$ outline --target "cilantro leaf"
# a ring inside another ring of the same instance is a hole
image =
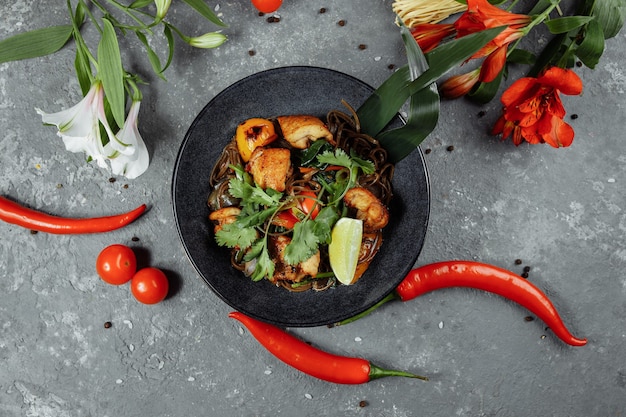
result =
[[[274,263],[269,256],[268,252],[265,247],[257,258],[257,260],[254,271],[252,274],[251,278],[253,281],[257,281],[261,280],[265,277],[272,277],[274,273],[275,267]]]
[[[266,206],[272,206],[278,204],[283,194],[271,189],[264,190],[256,185],[252,185],[239,178],[232,178],[229,182],[229,191],[232,196],[240,199],[246,204],[258,204]]]
[[[350,158],[346,152],[339,148],[334,151],[334,153],[330,151],[326,151],[316,157],[320,163],[325,163],[325,164],[342,166],[348,168],[352,168],[352,162]]]
[[[315,221],[308,219],[297,223],[294,225],[292,241],[285,247],[284,254],[284,258],[287,263],[291,265],[296,265],[310,258],[318,250],[319,239],[314,232],[315,225]]]
[[[238,221],[232,223],[223,225],[223,226],[215,235],[218,245],[233,248],[237,247],[244,248],[249,247],[258,237],[256,228],[242,226]]]
[[[333,225],[336,223],[340,216],[340,215],[334,207],[328,206],[321,209],[315,219],[313,232],[321,243],[329,244],[331,239],[331,233]]]

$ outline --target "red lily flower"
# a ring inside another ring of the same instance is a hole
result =
[[[440,91],[443,97],[450,99],[455,99],[465,95],[470,92],[470,91],[479,80],[479,75],[482,69],[478,68],[465,74],[458,75],[448,78],[440,87]]]
[[[504,106],[504,112],[491,131],[493,135],[501,134],[503,141],[512,134],[513,143],[517,146],[524,140],[532,144],[545,143],[557,148],[570,146],[574,137],[574,129],[562,120],[566,113],[560,98],[559,93],[570,95],[579,95],[582,91],[582,81],[573,71],[556,67],[552,67],[536,78],[528,77],[522,78],[513,83],[502,95],[501,100]]]
[[[437,24],[426,23],[422,24],[419,24],[409,30],[424,53],[426,53],[435,48],[444,39],[455,34],[455,28],[453,24]]]
[[[522,37],[524,33],[522,29],[530,23],[532,18],[527,15],[510,13],[491,4],[486,0],[468,0],[468,10],[460,16],[454,24],[458,38],[470,34],[497,27],[508,26],[499,35],[474,54],[470,59],[487,57],[483,65],[479,80],[483,82],[489,82],[494,80],[505,65],[507,49],[510,43]]]

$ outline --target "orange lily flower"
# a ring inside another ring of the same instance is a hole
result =
[[[504,106],[504,113],[492,128],[492,135],[501,134],[503,141],[512,134],[512,139],[516,147],[524,140],[531,144],[546,143],[556,148],[570,146],[574,137],[574,129],[563,120],[566,113],[559,94],[576,95],[581,94],[583,86],[580,78],[572,70],[552,67],[536,78],[528,77],[521,78],[515,82],[502,94],[501,101]]]
[[[486,0],[467,0],[468,10],[460,16],[454,24],[457,32],[457,38],[485,30],[503,26],[507,26],[499,35],[474,54],[470,59],[487,57],[483,65],[479,80],[483,82],[493,81],[505,65],[508,45],[524,35],[523,29],[531,22],[532,18],[527,15],[510,13],[491,4]]]
[[[422,23],[424,24],[419,24],[409,30],[424,54],[435,48],[444,39],[455,34],[455,28],[453,24],[440,24]]]
[[[479,68],[467,73],[451,77],[444,82],[440,87],[440,92],[442,96],[448,99],[455,99],[465,95],[470,92],[470,91],[479,80],[479,76],[481,69]]]

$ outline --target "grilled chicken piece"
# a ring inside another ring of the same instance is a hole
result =
[[[260,147],[255,149],[250,158],[246,166],[246,170],[252,175],[255,182],[263,189],[271,188],[279,192],[284,192],[287,178],[291,175],[292,169],[289,150],[284,148],[264,148]]]
[[[273,283],[281,281],[299,282],[306,278],[315,276],[318,272],[320,261],[320,252],[319,250],[312,256],[308,260],[304,261],[297,265],[289,265],[284,259],[284,251],[287,245],[291,242],[291,238],[287,236],[274,236],[269,238],[268,248],[269,254],[275,264],[275,270],[274,275],[269,279]]]
[[[334,143],[333,135],[319,118],[307,115],[290,115],[288,116],[279,116],[277,119],[284,137],[294,148],[301,149],[307,149],[311,142],[324,138],[330,143]]]
[[[344,197],[344,201],[347,206],[356,210],[356,218],[363,220],[364,232],[373,232],[383,228],[389,223],[389,212],[382,202],[372,193],[367,189],[360,187],[354,187],[347,191]]]
[[[236,221],[237,217],[242,211],[237,207],[225,207],[214,211],[209,214],[209,219],[215,223],[214,229],[215,234],[225,226],[223,225],[232,223]]]

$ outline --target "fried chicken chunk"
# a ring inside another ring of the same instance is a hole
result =
[[[317,117],[306,115],[290,115],[286,116],[279,116],[277,119],[284,137],[294,148],[301,149],[307,149],[311,142],[322,138],[326,139],[330,144],[334,142],[333,136],[324,123]]]
[[[271,257],[275,264],[275,271],[270,280],[273,284],[279,281],[299,282],[306,278],[315,276],[318,272],[320,261],[320,251],[318,250],[313,256],[297,265],[289,265],[284,258],[284,251],[287,245],[291,242],[291,238],[287,236],[282,235],[280,236],[274,236],[270,237],[268,245],[268,250]]]
[[[383,228],[389,223],[389,212],[383,203],[372,193],[368,190],[362,187],[354,187],[347,191],[344,197],[344,201],[347,206],[356,210],[356,217],[363,221],[364,232],[373,232]]]
[[[291,175],[292,169],[289,150],[284,148],[264,148],[260,147],[255,149],[250,158],[246,166],[246,170],[252,175],[255,182],[263,189],[270,188],[280,192],[285,190],[287,178]]]
[[[215,224],[214,228],[214,232],[216,233],[223,228],[224,225],[232,223],[236,221],[237,217],[241,212],[241,209],[237,207],[225,207],[214,211],[209,214],[209,219]]]

